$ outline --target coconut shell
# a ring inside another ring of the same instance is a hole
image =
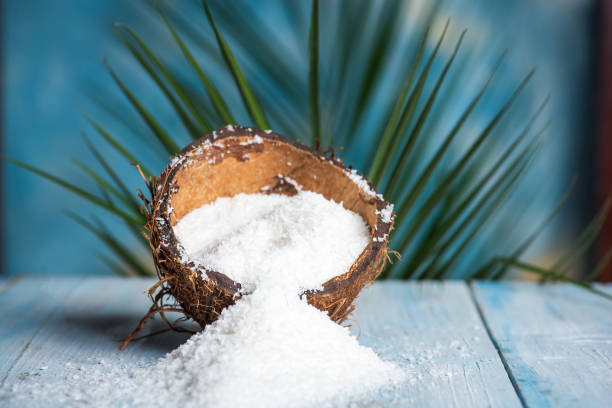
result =
[[[311,149],[300,143],[271,132],[237,126],[227,126],[189,144],[175,156],[159,176],[149,180],[150,200],[145,200],[147,221],[146,225],[156,267],[161,284],[155,285],[164,289],[154,299],[158,308],[158,301],[168,294],[174,297],[186,315],[196,321],[203,327],[216,319],[224,308],[234,303],[240,295],[240,283],[219,272],[202,267],[190,260],[173,233],[173,226],[189,212],[222,197],[229,197],[241,193],[276,193],[294,195],[300,188],[318,193],[361,215],[368,224],[371,235],[370,241],[348,272],[323,283],[323,289],[303,293],[309,303],[319,309],[327,312],[332,320],[341,323],[353,309],[352,303],[362,288],[377,277],[384,266],[388,236],[392,226],[392,207],[362,178],[353,170],[344,166],[342,161]]]

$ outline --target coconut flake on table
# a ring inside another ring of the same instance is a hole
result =
[[[178,349],[159,362],[154,372],[166,372],[156,377],[147,376],[147,388],[156,389],[182,372],[192,380],[183,405],[195,399],[203,406],[240,406],[248,402],[249,406],[313,407],[322,405],[344,406],[354,399],[397,381],[402,375],[393,364],[382,361],[371,349],[361,346],[347,329],[332,322],[327,314],[311,306],[298,295],[305,290],[322,288],[321,284],[334,277],[347,272],[369,242],[370,232],[363,218],[316,193],[301,190],[297,195],[240,194],[230,198],[221,198],[184,216],[174,227],[175,235],[192,259],[239,282],[250,293],[223,311],[219,319]],[[148,395],[142,395],[143,403],[153,402]]]
[[[381,360],[370,348],[360,345],[349,329],[332,322],[327,314],[308,304],[305,297],[300,295],[304,290],[321,288],[321,283],[347,272],[369,242],[371,232],[361,217],[317,193],[301,191],[293,196],[255,194],[221,198],[186,215],[174,226],[175,235],[191,260],[225,274],[249,289],[235,303],[224,310],[216,321],[152,365],[130,370],[122,368],[102,377],[94,371],[52,386],[47,394],[33,388],[31,393],[52,401],[56,399],[64,406],[80,406],[84,401],[93,406],[180,407],[344,407],[359,403],[375,402],[378,393],[403,384],[407,377],[395,364]]]

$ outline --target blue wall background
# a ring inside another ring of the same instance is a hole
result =
[[[57,1],[25,0],[2,2],[2,54],[3,141],[5,154],[38,166],[93,191],[96,185],[76,169],[70,158],[91,158],[79,134],[84,128],[97,140],[76,107],[107,123],[122,139],[139,146],[148,131],[136,118],[129,127],[113,119],[112,111],[133,114],[114,85],[102,63],[103,56],[147,102],[173,135],[180,127],[161,97],[120,44],[113,32],[113,21],[129,22],[144,38],[152,38],[161,49],[172,49],[172,40],[152,22],[150,10],[133,2],[114,0],[65,0]],[[548,91],[554,92],[548,115],[555,120],[540,159],[517,198],[517,214],[511,217],[527,229],[544,216],[556,201],[574,173],[589,174],[582,164],[585,143],[590,137],[590,106],[593,42],[591,20],[595,4],[591,1],[571,1],[559,2],[518,0],[513,1],[443,1],[440,15],[453,15],[453,30],[469,27],[468,43],[474,53],[511,48],[504,79],[516,82],[534,65],[538,66],[536,85],[532,91],[533,105]],[[4,162],[4,245],[3,274],[114,274],[96,255],[105,251],[95,237],[63,214],[65,208],[83,214],[96,214],[111,228],[122,230],[122,226],[81,199],[42,179]],[[574,202],[558,223],[533,250],[533,255],[545,260],[564,246],[582,220],[581,212],[588,203],[588,182],[575,195]],[[273,2],[253,2],[245,12],[259,13],[277,22],[284,18]],[[141,186],[136,170],[111,154],[108,158],[130,185]],[[167,159],[157,145],[148,145],[145,155],[151,158],[151,167],[157,172]],[[407,27],[418,9],[427,7],[428,1],[411,2],[406,19]],[[203,25],[205,21],[202,11],[192,2],[178,2],[180,6],[192,11]],[[466,92],[457,102],[468,100],[478,82],[465,84]],[[212,76],[222,81],[228,78],[213,69]],[[230,100],[238,100],[236,90],[228,90]],[[276,30],[289,29],[278,23]],[[348,156],[349,163],[359,159]],[[304,11],[310,4],[304,1]],[[170,59],[180,54],[167,55]]]

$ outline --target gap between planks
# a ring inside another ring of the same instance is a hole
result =
[[[473,293],[494,339],[514,374],[527,406],[553,406],[612,407],[612,325],[612,302],[573,285],[558,283],[539,285],[527,282],[508,281],[496,283],[480,281],[473,284]],[[600,289],[612,294],[612,285],[601,285]]]
[[[522,407],[521,403],[494,346],[488,336],[464,281],[431,282],[415,282],[383,281],[366,288],[358,298],[355,314],[361,328],[360,344],[372,347],[384,359],[395,361],[406,370],[410,380],[391,401],[380,401],[394,407],[414,406],[421,407],[480,407]]]
[[[477,299],[474,290],[473,281],[469,281],[467,284],[471,299],[490,340],[497,352],[501,362],[505,370],[517,396],[523,408],[527,408],[528,406],[524,396],[520,388],[517,380],[497,340],[491,330],[491,328]]]
[[[492,406],[514,408],[521,405],[475,308],[474,303],[464,282],[395,282],[378,282],[362,292],[359,298],[356,316],[362,328],[360,343],[374,347],[382,355],[405,366],[412,381],[393,395],[380,395],[380,403],[391,407],[418,406],[460,407],[467,406]],[[150,302],[145,296],[132,296],[150,285],[150,281],[126,279],[87,279],[84,284],[73,290],[61,301],[64,312],[54,314],[44,322],[38,322],[43,326],[19,360],[15,362],[8,383],[19,383],[19,373],[38,373],[49,382],[60,381],[67,373],[65,365],[92,367],[103,357],[105,369],[142,362],[153,361],[182,342],[179,336],[157,336],[135,343],[122,352],[117,351],[116,334],[128,333]],[[17,355],[32,334],[32,327],[24,335],[19,348],[13,347],[13,356]],[[37,406],[30,401],[30,406],[50,407],[48,401],[41,400]],[[7,400],[8,406],[19,406],[17,400]],[[30,280],[25,279],[21,285],[27,284]],[[46,370],[39,371],[43,364]]]

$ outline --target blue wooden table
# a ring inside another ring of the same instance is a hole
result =
[[[381,406],[463,407],[470,406],[519,407],[612,407],[612,302],[573,286],[558,284],[542,286],[530,283],[489,283],[435,282],[413,283],[385,282],[377,283],[361,292],[355,314],[361,343],[372,347],[384,358],[396,361],[408,372],[408,380],[404,388],[394,395],[381,396]],[[60,381],[73,370],[94,365],[103,370],[148,364],[181,344],[188,335],[172,332],[148,337],[130,344],[125,351],[118,351],[120,342],[148,308],[150,302],[142,292],[151,286],[152,280],[109,278],[88,279],[68,278],[0,279],[0,406],[42,406],[66,405],[18,394],[22,383]],[[142,334],[154,332],[164,327],[159,321],[152,321]],[[96,401],[81,401],[74,406],[87,406]],[[601,286],[602,290],[612,293],[612,286]]]

